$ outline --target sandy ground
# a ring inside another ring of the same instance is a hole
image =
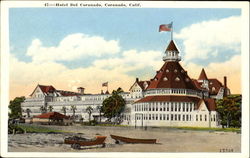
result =
[[[202,131],[180,130],[169,128],[148,128],[147,130],[143,129],[136,129],[132,127],[101,127],[67,126],[53,126],[57,129],[60,129],[65,131],[76,132],[74,133],[52,134],[47,134],[43,133],[37,134],[33,133],[19,134],[14,135],[10,134],[8,138],[8,151],[11,152],[219,152],[224,149],[235,152],[241,152],[241,134],[230,132],[216,132]],[[65,137],[76,135],[89,138],[92,138],[96,135],[101,135],[108,136],[106,140],[106,147],[102,148],[99,146],[93,146],[83,147],[79,150],[75,150],[70,147],[70,145],[63,143]],[[157,144],[115,144],[115,141],[109,136],[110,134],[138,138],[157,138]]]

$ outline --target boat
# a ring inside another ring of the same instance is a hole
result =
[[[156,144],[156,139],[143,139],[131,138],[125,137],[114,135],[110,135],[112,139],[113,139],[117,142],[114,143],[119,144],[120,142],[129,143],[136,143],[151,144]]]
[[[69,137],[64,139],[64,143],[67,144],[71,144],[71,147],[74,149],[80,149],[82,145],[83,146],[89,146],[98,145],[102,145],[102,147],[105,147],[105,142],[106,136],[96,136],[96,137],[92,139],[88,139],[76,136],[72,136],[74,137]]]

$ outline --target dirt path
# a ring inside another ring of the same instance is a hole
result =
[[[144,129],[137,129],[125,127],[105,127],[67,126],[53,126],[57,129],[78,133],[82,133],[80,135],[84,137],[92,138],[96,135],[103,135],[108,136],[106,140],[107,147],[103,148],[94,146],[90,147],[84,147],[80,150],[75,150],[70,148],[70,146],[63,143],[65,137],[72,135],[72,133],[56,134],[30,134],[32,133],[23,134],[9,135],[8,142],[9,140],[9,146],[8,148],[9,152],[78,152],[219,152],[223,149],[227,149],[234,152],[240,152],[240,146],[241,134],[230,132],[216,132],[200,131],[180,130],[168,128],[159,128],[143,130]],[[130,137],[139,138],[157,138],[157,144],[115,144],[114,140],[110,138],[109,134],[112,134]]]

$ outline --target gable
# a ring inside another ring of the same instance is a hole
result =
[[[204,100],[201,100],[199,103],[198,107],[198,111],[202,111],[207,112],[208,110],[208,109]]]

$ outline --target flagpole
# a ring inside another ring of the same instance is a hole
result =
[[[173,40],[173,22],[170,23],[172,23],[171,36],[171,40]]]

